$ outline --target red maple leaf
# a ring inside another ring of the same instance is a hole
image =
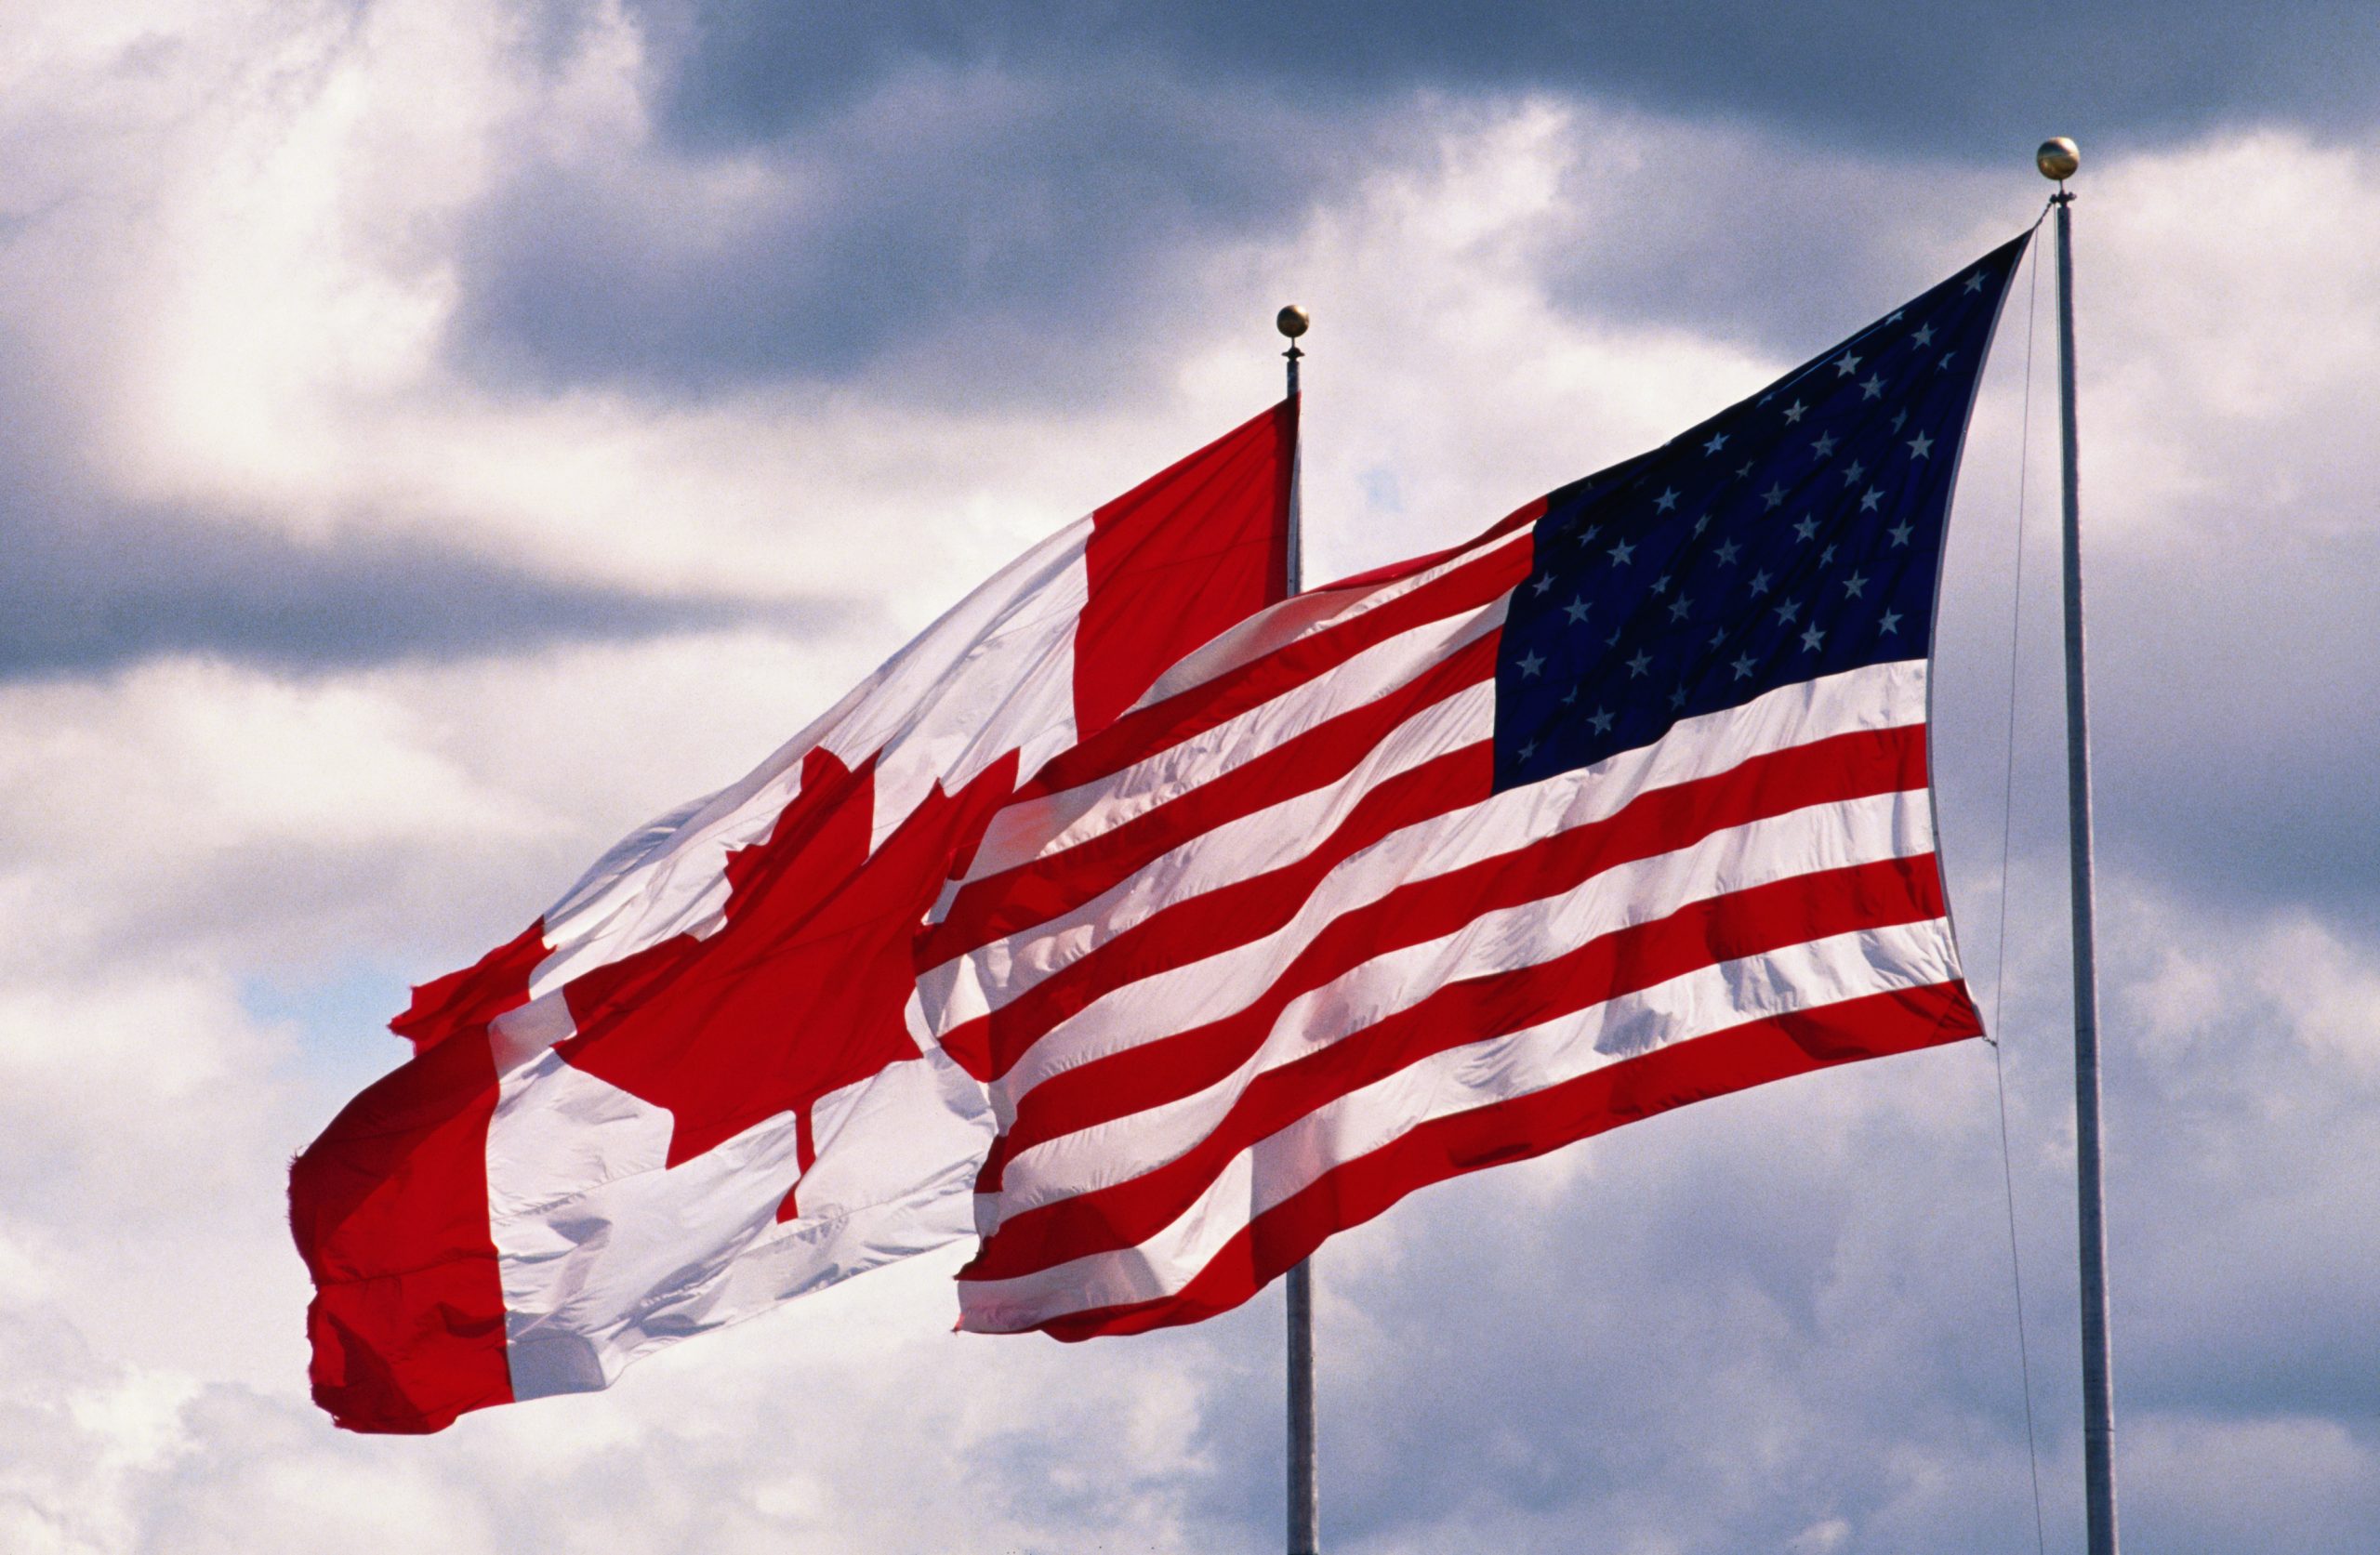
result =
[[[995,765],[954,797],[936,787],[871,855],[876,758],[850,770],[823,747],[804,758],[801,785],[763,842],[730,854],[724,926],[706,939],[681,934],[579,977],[565,993],[577,1034],[559,1046],[565,1061],[671,1113],[674,1125],[666,1165],[675,1166],[784,1112],[796,1115],[798,1165],[806,1172],[814,1156],[811,1112],[817,1100],[919,1054],[903,1017],[914,979],[912,941],[954,858],[968,849],[1014,785],[1014,757]],[[789,1193],[778,1218],[794,1214]]]

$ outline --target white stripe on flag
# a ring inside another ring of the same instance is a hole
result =
[[[1455,933],[1380,955],[1290,1002],[1274,1021],[1265,1042],[1236,1072],[1196,1095],[1029,1147],[1008,1162],[1001,1194],[1009,1215],[1138,1175],[1170,1161],[1211,1132],[1254,1077],[1371,1026],[1455,981],[1540,965],[1623,929],[1665,917],[1689,904],[1795,876],[1886,859],[1922,856],[1931,851],[1930,810],[1921,790],[1811,808],[1712,834],[1698,844],[1606,870],[1565,895],[1484,913]],[[1176,994],[1161,977],[1130,986],[1131,998],[1104,1002],[1044,1038],[1035,1056],[1054,1043],[1065,1053],[1086,1036],[1106,1049],[1170,1029],[1152,1021]],[[1003,1126],[1035,1082],[1021,1070],[997,1089]],[[1251,999],[1268,986],[1277,963],[1234,988]],[[1392,876],[1347,882],[1375,897],[1395,879]],[[1177,978],[1213,975],[1210,963],[1184,969]]]
[[[1557,780],[1505,791],[1462,810],[1403,828],[1336,867],[1281,930],[1184,968],[1164,968],[1108,995],[1082,1016],[1106,1006],[1114,1012],[1107,1028],[1163,1033],[1197,1026],[1243,1006],[1330,922],[1396,883],[1425,879],[1520,850],[1538,840],[1611,817],[1648,791],[1719,774],[1767,752],[1862,730],[1910,726],[1924,717],[1924,665],[1913,661],[1880,665],[1783,688],[1744,706],[1688,720],[1689,735],[1620,755]],[[1056,957],[1028,956],[1039,935],[1039,925],[1007,942],[1029,947],[1025,955],[999,946],[976,963],[1000,974],[984,1002],[997,1009],[1051,975]],[[1046,1035],[993,1092],[1020,1095],[1051,1074],[1130,1044],[1130,1040],[1069,1040],[1043,1056]],[[1176,888],[1176,860],[1149,866],[1109,894],[1105,905],[1134,922],[1193,893]],[[1285,861],[1263,852],[1264,831],[1252,829],[1236,857],[1207,862],[1211,876],[1250,874]],[[1053,919],[1052,932],[1090,941],[1085,955],[1114,934],[1099,909]],[[1441,732],[1416,719],[1415,733],[1445,737],[1447,749],[1459,748],[1461,725]],[[1348,804],[1361,797],[1350,780]],[[1275,838],[1302,835],[1284,829]]]
[[[1762,1019],[1875,994],[1942,982],[1957,974],[1946,921],[1936,920],[1843,934],[1711,967],[1526,1030],[1443,1051],[1317,1109],[1234,1158],[1187,1209],[1158,1233],[1128,1249],[1094,1254],[1003,1280],[962,1280],[959,1292],[968,1327],[982,1332],[1023,1331],[1061,1315],[1162,1297],[1179,1290],[1250,1222],[1335,1168],[1395,1140],[1421,1123],[1538,1092],[1615,1061],[1606,1046],[1619,1033],[1629,1054],[1671,1045]]]
[[[1424,666],[1501,627],[1506,601],[1501,598],[1491,604],[1435,621],[1368,648],[1335,668],[1122,771],[1062,793],[1012,803],[996,818],[964,878],[971,881],[1079,846],[1191,789],[1214,781],[1335,717],[1394,693]],[[944,912],[953,892],[945,892]]]

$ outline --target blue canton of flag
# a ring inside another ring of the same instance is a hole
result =
[[[1653,743],[1681,720],[1740,705],[1788,684],[1928,653],[1948,512],[1961,447],[1991,333],[2029,232],[1659,450],[1552,493],[1536,528],[1531,575],[1513,595],[1496,669],[1496,786],[1529,784]]]

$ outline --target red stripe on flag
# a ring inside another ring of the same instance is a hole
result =
[[[1667,1110],[1846,1062],[1912,1051],[1979,1034],[1982,1026],[1962,982],[1953,982],[1871,995],[1745,1024],[1611,1065],[1544,1091],[1421,1124],[1387,1146],[1335,1168],[1288,1200],[1254,1219],[1181,1291],[1170,1297],[1058,1316],[1037,1326],[1066,1342],[1194,1323],[1236,1307],[1316,1249],[1329,1236],[1373,1219],[1418,1189],[1470,1171],[1536,1156]]]
[[[1390,601],[1288,644],[1225,674],[1146,707],[1127,712],[1108,727],[1052,758],[1016,795],[1019,800],[1060,793],[1107,776],[1256,707],[1342,665],[1366,649],[1430,623],[1488,604],[1529,576],[1533,540],[1526,534]]]
[[[1196,1090],[1231,1072],[1254,1050],[1289,1000],[1387,951],[1451,934],[1482,914],[1562,894],[1607,869],[1690,845],[1718,831],[1810,807],[1921,788],[1926,784],[1926,736],[1922,725],[1849,733],[1754,757],[1724,772],[1649,791],[1611,815],[1438,876],[1389,885],[1378,898],[1338,916],[1316,935],[1250,1008],[1224,1021],[1091,1061],[1038,1086],[1020,1100],[1012,1131],[1049,1135],[1039,1118],[1081,1116],[1081,1099],[1117,1096],[1115,1115]],[[1288,866],[1175,904],[1132,927],[985,1017],[992,1063],[1000,1076],[1056,1024],[1129,983],[1259,940],[1290,922],[1325,875],[1394,828],[1384,824],[1427,805],[1391,803],[1378,819],[1358,811],[1313,854]],[[1184,1087],[1145,1095],[1127,1075],[1144,1072],[1149,1083]],[[1484,744],[1473,748],[1478,764],[1490,760]]]
[[[1469,540],[1445,549],[1390,563],[1304,590],[1308,594],[1322,594],[1378,586],[1422,573],[1500,537],[1535,524],[1550,509],[1551,494],[1532,500]]]
[[[1174,904],[1073,963],[998,1011],[968,1023],[982,1030],[987,1079],[996,1061],[1002,1075],[1054,1021],[1114,988],[1136,980],[1149,965],[1160,970],[1207,955],[1201,944],[1229,949],[1257,931],[1276,929],[1330,868],[1395,831],[1476,802],[1492,784],[1492,745],[1480,742],[1397,774],[1364,795],[1342,824],[1306,858],[1281,871],[1238,880]],[[1083,1116],[1110,1098],[1117,1115],[1132,1109],[1134,1054],[1157,1056],[1226,1036],[1240,1016],[1184,1034],[1159,1037],[1126,1052],[1108,1055],[1056,1074],[1025,1096],[1011,1132],[995,1139],[980,1184],[982,1192],[997,1187],[1001,1161],[1037,1138],[1057,1118]],[[1054,982],[1053,1005],[1037,1008],[1033,1000]],[[1282,979],[1285,982],[1302,969],[1303,957]],[[1161,939],[1157,946],[1134,942],[1135,937]],[[1269,992],[1263,1007],[1277,1011]]]
[[[1073,913],[1190,838],[1345,778],[1410,718],[1494,676],[1498,638],[1492,633],[1468,643],[1384,697],[1345,711],[1224,772],[1080,844],[970,883],[958,893],[946,916],[921,938],[919,965],[934,967],[1008,935]],[[1469,797],[1487,797],[1492,765]]]
[[[1316,1110],[1433,1055],[1527,1029],[1708,967],[1841,933],[1926,921],[1943,911],[1938,875],[1931,854],[1805,875],[1690,904],[1665,917],[1615,931],[1540,964],[1448,982],[1419,1002],[1295,1061],[1254,1076],[1223,1119],[1188,1152],[1163,1166],[1104,1188],[1020,1211],[1004,1222],[959,1277],[972,1280],[1011,1278],[1092,1254],[1133,1247],[1170,1226],[1236,1156]]]
[[[1075,630],[1074,715],[1079,737],[1103,730],[1134,703],[1176,659],[1286,594],[1288,522],[1299,409],[1292,397],[1096,510],[1085,555],[1089,592]]]
[[[293,1164],[290,1187],[291,1229],[318,1289],[309,1311],[313,1397],[342,1427],[359,1431],[416,1433],[440,1430],[465,1411],[511,1402],[503,1295],[489,1224],[485,1161],[487,1131],[497,1100],[497,1078],[483,1029],[430,1048],[364,1091]]]

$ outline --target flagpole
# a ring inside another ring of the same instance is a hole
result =
[[[2092,806],[2088,754],[2082,587],[2080,548],[2075,345],[2070,208],[2075,196],[2065,186],[2080,165],[2074,141],[2061,138],[2045,142],[2037,152],[2037,168],[2060,185],[2056,196],[2063,502],[2063,562],[2067,731],[2076,1060],[2076,1132],[2087,1555],[2118,1555],[2118,1533],[2112,1460],[2113,1420],[2102,1179],[2101,1092],[2096,969]]]
[[[1310,1261],[1301,1260],[1287,1274],[1287,1545],[1289,1555],[1319,1555],[1311,1281]],[[1302,590],[1302,514],[1300,461],[1294,449],[1287,543],[1286,591],[1292,596]],[[1276,328],[1288,339],[1286,392],[1293,400],[1299,395],[1302,351],[1297,341],[1310,326],[1310,316],[1302,307],[1289,305],[1276,314]]]

